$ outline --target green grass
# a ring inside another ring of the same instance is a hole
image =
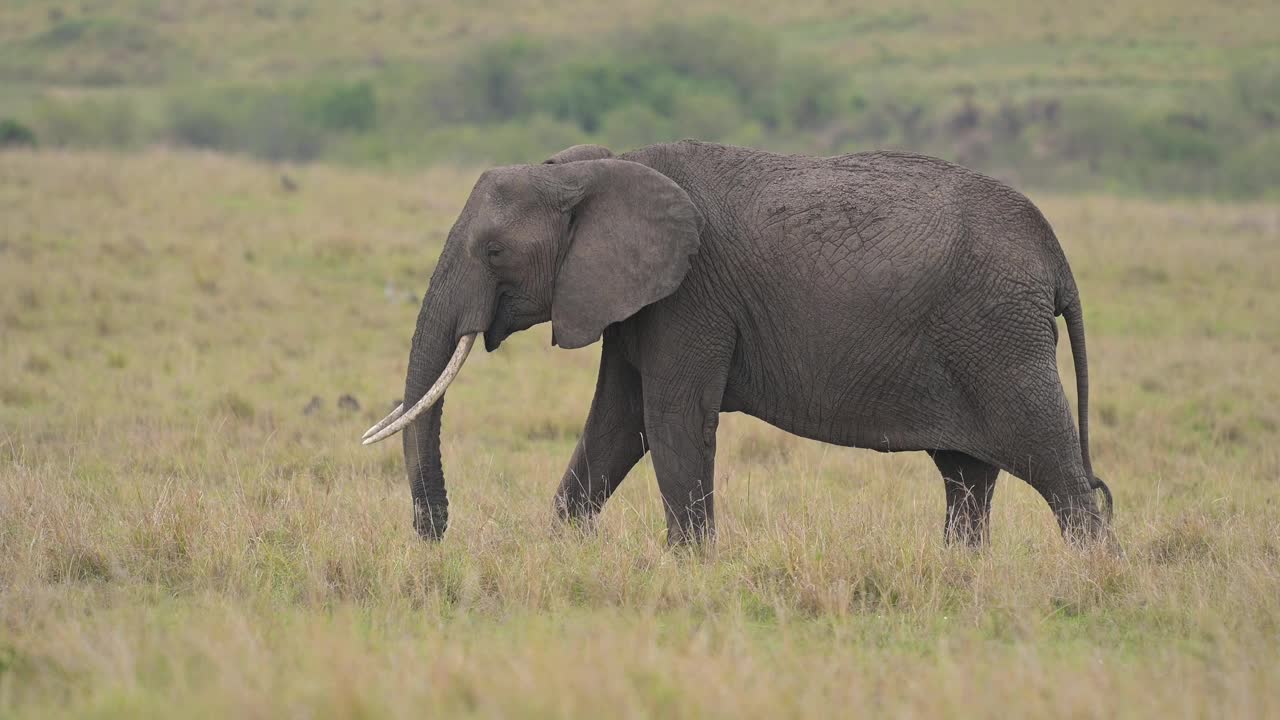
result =
[[[1073,76],[1097,79],[1124,65],[1141,78],[1166,84],[1225,80],[1230,69],[1222,61],[1274,55],[1276,8],[1268,3],[1225,4],[1176,0],[1156,6],[1133,2],[1065,4],[1031,11],[1011,0],[973,0],[963,3],[915,0],[895,4],[894,9],[850,8],[816,0],[780,4],[755,0],[736,4],[732,11],[714,0],[670,4],[656,0],[629,0],[620,7],[578,0],[528,8],[501,2],[391,3],[378,8],[357,7],[335,0],[307,3],[224,2],[172,9],[144,0],[117,0],[94,5],[91,13],[73,3],[19,2],[5,6],[0,32],[9,67],[20,66],[19,58],[44,53],[38,64],[92,71],[82,54],[85,41],[122,55],[154,57],[156,46],[177,48],[193,62],[155,71],[178,81],[210,77],[279,80],[336,70],[372,70],[384,65],[435,60],[481,43],[519,35],[576,39],[650,23],[656,16],[686,22],[731,15],[749,23],[780,29],[788,52],[818,51],[853,69],[886,65],[931,69],[960,60],[996,64],[1004,76],[967,77],[967,83],[1003,85],[1007,76],[1028,84],[1036,74],[1055,75],[1065,51]],[[944,88],[951,79],[929,76]]]
[[[717,472],[720,541],[700,556],[668,552],[652,466],[644,460],[611,501],[594,536],[556,526],[549,502],[587,411],[599,349],[555,350],[544,326],[513,337],[496,354],[475,353],[450,392],[443,440],[453,525],[439,546],[415,538],[397,444],[361,448],[358,436],[399,397],[413,320],[435,256],[477,173],[445,166],[397,177],[319,166],[281,168],[197,152],[124,154],[12,150],[0,165],[0,712],[2,716],[199,716],[825,716],[849,707],[894,716],[1267,717],[1280,710],[1280,364],[1280,214],[1274,206],[1034,194],[1062,240],[1083,292],[1089,336],[1095,466],[1114,488],[1123,558],[1068,551],[1043,501],[1021,481],[1002,477],[995,501],[993,545],[976,554],[941,546],[942,487],[927,458],[826,447],[732,414],[721,423]],[[362,404],[355,413],[337,407],[347,392]]]
[[[890,145],[940,155],[1031,187],[1076,191],[1244,198],[1275,198],[1280,178],[1280,11],[1274,3],[1092,2],[1033,9],[1007,0],[915,0],[879,10],[811,0],[790,3],[628,0],[624,3],[403,2],[367,7],[328,0],[313,3],[225,2],[180,6],[135,0],[99,3],[13,2],[0,9],[0,121],[19,122],[48,147],[135,148],[160,144],[211,148],[276,161],[323,160],[370,167],[417,170],[443,161],[469,165],[535,161],[573,142],[588,140],[622,148],[688,137],[823,155]]]

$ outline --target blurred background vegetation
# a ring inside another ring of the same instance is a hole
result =
[[[1280,3],[1163,1],[1157,9],[1137,3],[1080,2],[1030,11],[1009,0],[916,0],[885,9],[848,9],[831,2],[743,2],[736,11],[716,2],[524,3],[480,2],[151,2],[36,2],[8,0],[0,10],[0,145],[134,149],[155,144],[203,148],[286,162],[321,161],[405,170],[442,162],[468,165],[537,161],[575,142],[601,142],[616,150],[687,137],[811,154],[831,154],[886,147],[933,153],[1029,187],[1121,193],[1271,197],[1280,188]]]

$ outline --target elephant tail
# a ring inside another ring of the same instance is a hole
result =
[[[1087,358],[1082,308],[1078,293],[1071,282],[1070,298],[1061,308],[1061,313],[1065,319],[1072,354],[1077,386],[1079,438],[1081,449],[1083,466],[1092,490],[1101,490],[1105,500],[1105,519],[1109,525],[1113,512],[1113,501],[1111,492],[1105,482],[1094,474],[1090,454],[1088,410],[1089,396]]]

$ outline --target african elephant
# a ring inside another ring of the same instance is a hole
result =
[[[365,434],[366,445],[408,428],[402,442],[419,534],[438,539],[446,529],[448,508],[440,452],[442,397],[480,333],[491,352],[511,333],[551,320],[553,345],[577,349],[603,338],[597,385],[586,424],[553,502],[560,518],[592,519],[645,451],[651,451],[672,544],[698,541],[714,531],[713,471],[719,413],[744,412],[794,434],[835,444],[887,452],[927,451],[945,479],[947,505],[944,538],[974,544],[985,540],[995,479],[1002,469],[1030,483],[1047,501],[1068,540],[1081,541],[1108,536],[1093,491],[1103,489],[1109,514],[1110,492],[1091,470],[1088,439],[1088,378],[1080,297],[1063,251],[1045,218],[1026,197],[996,180],[944,161],[905,152],[870,152],[821,159],[692,141],[648,146],[617,157],[601,146],[574,146],[539,165],[504,166],[483,172],[450,232],[421,307],[412,343],[402,406]],[[1055,360],[1058,315],[1064,315],[1077,374],[1079,433],[1072,419]]]

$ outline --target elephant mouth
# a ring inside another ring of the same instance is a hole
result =
[[[499,347],[503,340],[511,334],[510,325],[511,325],[509,313],[504,313],[499,310],[494,316],[493,320],[488,329],[484,331],[485,348],[487,352],[493,352]]]
[[[527,309],[530,301],[525,298],[506,291],[499,296],[490,326],[484,333],[486,352],[492,352],[497,349],[506,338],[515,333],[533,326],[547,318],[540,319],[526,311],[521,313],[517,300]]]
[[[510,295],[504,292],[500,295],[494,311],[493,319],[484,334],[486,352],[494,352],[507,337],[517,330],[516,323],[516,316]]]

